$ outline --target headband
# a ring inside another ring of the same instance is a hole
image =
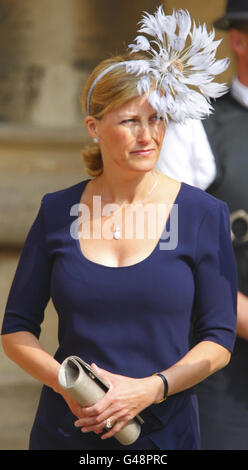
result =
[[[90,115],[90,102],[93,90],[97,83],[109,72],[118,67],[125,66],[127,74],[134,74],[139,78],[137,82],[137,91],[139,95],[146,94],[149,102],[156,111],[168,121],[168,119],[183,123],[187,119],[202,119],[210,114],[213,110],[210,101],[223,95],[228,89],[227,84],[214,83],[215,76],[224,72],[229,65],[229,58],[216,60],[216,51],[222,40],[214,41],[215,31],[208,33],[205,24],[196,26],[196,22],[192,22],[188,10],[173,11],[172,15],[165,15],[161,5],[153,16],[144,11],[143,19],[140,21],[141,27],[138,32],[143,34],[138,35],[134,40],[136,44],[129,44],[130,54],[142,51],[148,55],[147,59],[130,60],[116,63],[108,67],[97,76],[90,88],[87,100],[87,111]],[[155,89],[151,87],[150,77],[155,78]],[[185,46],[188,39],[190,44]],[[145,36],[151,36],[150,40]]]
[[[95,86],[107,73],[116,68],[122,65],[126,65],[128,63],[125,61],[121,62],[119,62],[112,65],[108,67],[104,70],[96,77],[91,86],[88,93],[87,100],[87,111],[89,115],[90,113],[90,101],[93,90]]]

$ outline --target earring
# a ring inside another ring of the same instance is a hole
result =
[[[100,142],[99,141],[98,138],[93,138],[93,142],[96,143]]]

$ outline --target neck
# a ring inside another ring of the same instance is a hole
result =
[[[100,191],[102,191],[102,197],[105,202],[114,203],[121,205],[124,204],[133,204],[143,201],[149,197],[149,193],[154,189],[155,190],[160,172],[156,168],[144,173],[125,176],[121,175],[114,176],[105,170],[99,178],[98,186]]]

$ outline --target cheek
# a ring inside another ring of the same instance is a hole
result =
[[[159,147],[162,145],[165,134],[165,127],[161,127],[157,129],[154,133],[154,139]]]
[[[118,146],[120,150],[125,151],[133,141],[133,136],[130,130],[126,129],[122,130],[115,131],[112,135],[112,141],[111,139],[112,145]]]

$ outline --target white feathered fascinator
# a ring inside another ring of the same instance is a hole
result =
[[[228,91],[227,85],[213,82],[215,76],[224,72],[229,65],[229,58],[216,60],[216,50],[222,40],[214,41],[215,31],[208,33],[205,24],[196,26],[196,22],[192,22],[188,10],[173,11],[172,15],[165,15],[161,5],[153,16],[144,11],[143,19],[140,21],[141,27],[138,31],[139,35],[134,40],[135,44],[130,44],[131,53],[142,52],[147,54],[147,59],[140,59],[117,63],[107,68],[100,74],[92,85],[88,97],[88,110],[89,112],[90,96],[95,85],[105,73],[116,67],[125,65],[127,73],[135,74],[141,78],[136,82],[139,95],[146,94],[151,105],[167,122],[169,118],[177,122],[185,122],[186,118],[197,119],[202,119],[210,114],[213,109],[210,102],[211,98],[218,98]],[[151,75],[155,78],[156,86],[151,88]],[[150,40],[145,36],[151,36]]]

